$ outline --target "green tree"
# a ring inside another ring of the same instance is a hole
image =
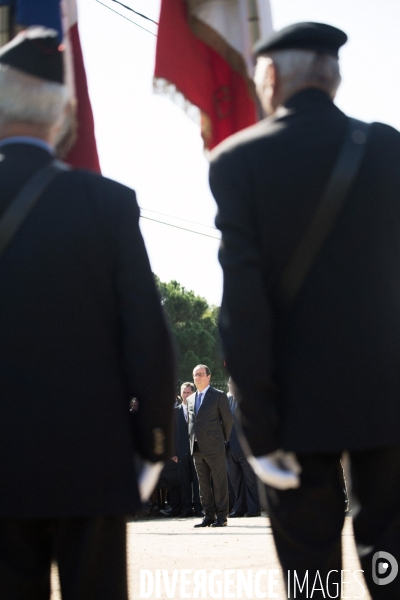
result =
[[[182,287],[177,281],[161,282],[159,278],[155,276],[156,283],[161,297],[162,304],[168,317],[175,342],[178,361],[178,377],[181,381],[192,380],[192,370],[198,364],[205,364],[210,367],[213,381],[226,381],[227,377],[220,349],[217,324],[219,308],[215,306],[210,306],[205,299]]]

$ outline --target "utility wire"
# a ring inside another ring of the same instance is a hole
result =
[[[128,18],[117,11],[116,11],[99,0],[97,0],[95,1],[107,8],[121,17],[125,19],[134,24],[143,30],[147,32],[156,37],[157,37],[157,35],[149,30],[145,28]]]
[[[111,0],[116,3],[119,4],[128,10],[132,11],[132,12],[141,17],[157,25],[159,25],[159,23],[150,18],[143,14],[132,9],[131,7],[127,6],[118,0]]]
[[[199,226],[215,230],[217,230],[218,229],[214,226],[207,225],[189,220],[188,219],[180,218],[175,216],[160,212],[149,209],[142,207],[138,207],[142,210],[143,210],[170,218],[182,221],[187,223],[191,223]]]
[[[217,240],[221,239],[218,237],[209,235],[193,230],[168,223],[155,219],[141,215],[141,218],[145,219],[165,225],[209,238]],[[178,220],[194,224],[216,230],[216,227],[206,225],[196,222],[155,211],[141,207],[141,210],[146,210],[150,212]],[[95,0],[100,4],[125,19],[147,32],[156,37],[157,35],[116,11],[99,0]],[[144,15],[125,5],[117,0],[111,0],[113,1],[143,18],[152,22],[158,26],[158,23],[145,15]]]
[[[162,224],[175,228],[189,232],[206,237],[220,241],[219,240],[221,239],[219,237],[213,236],[196,231],[189,229],[181,227],[155,219],[153,219],[149,217],[145,217],[141,214],[141,218],[145,219]]]

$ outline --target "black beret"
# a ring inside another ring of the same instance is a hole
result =
[[[34,26],[22,31],[14,38],[0,49],[0,63],[8,65],[16,69],[45,80],[62,84],[64,83],[64,70],[63,51],[64,47],[59,43],[57,31],[38,26]]]
[[[346,34],[339,29],[329,25],[321,23],[304,22],[302,23],[296,23],[270,35],[267,39],[260,40],[254,45],[254,52],[255,56],[268,53],[273,51],[291,49],[309,50],[319,53],[325,53],[338,57],[338,50],[348,39]]]

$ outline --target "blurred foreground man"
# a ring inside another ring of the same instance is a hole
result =
[[[290,597],[341,597],[341,537],[344,515],[342,479],[339,460],[343,450],[350,453],[354,493],[361,507],[354,519],[354,531],[362,567],[373,599],[400,597],[400,576],[396,577],[400,553],[400,277],[400,133],[378,122],[368,126],[350,121],[332,102],[340,82],[338,51],[348,38],[342,31],[324,24],[300,23],[284,29],[257,45],[256,87],[269,118],[225,141],[212,155],[210,184],[218,205],[217,225],[222,231],[220,260],[224,273],[224,291],[220,323],[227,364],[235,382],[250,459],[260,477],[269,485],[269,506],[273,532]],[[329,208],[343,196],[344,201],[324,239],[317,240],[330,218]],[[315,214],[322,198],[329,199],[321,221]],[[301,585],[305,581],[302,593],[293,580],[295,571]],[[330,173],[338,172],[333,185]]]
[[[133,190],[89,172],[60,169],[44,185],[70,103],[69,91],[63,84],[63,55],[54,31],[31,27],[0,50],[0,284],[1,288],[0,345],[0,598],[7,600],[43,600],[50,597],[50,566],[53,558],[58,564],[63,600],[127,600],[126,561],[126,516],[141,506],[133,461],[134,450],[148,466],[160,462],[170,455],[174,394],[174,366],[170,340],[138,224],[139,212]],[[6,239],[27,203],[37,193],[38,200],[11,239]],[[15,199],[29,180],[31,188],[17,206]],[[129,401],[137,397],[135,416],[129,416]]]

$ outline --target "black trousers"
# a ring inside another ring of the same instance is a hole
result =
[[[253,470],[243,454],[238,454],[228,451],[226,456],[229,476],[235,493],[235,502],[232,510],[240,513],[253,512],[259,512],[261,509],[258,495],[257,480]]]
[[[128,600],[126,557],[126,518],[122,516],[101,516],[92,518],[54,519],[0,519],[0,600],[50,600],[50,573],[52,560],[57,561],[62,596],[63,600]]]
[[[201,506],[199,491],[199,486],[197,474],[195,468],[193,456],[189,455],[183,459],[180,459],[178,463],[182,489],[182,495],[183,507],[188,510],[192,508],[196,511],[200,511],[202,507]]]
[[[269,511],[274,538],[290,598],[340,598],[341,550],[341,532],[344,521],[343,480],[339,454],[297,455],[302,468],[301,485],[298,489],[281,491],[268,488]],[[360,507],[354,509],[353,527],[362,570],[370,593],[374,600],[393,600],[400,597],[400,573],[390,584],[385,582],[386,574],[389,578],[396,560],[400,568],[400,446],[350,453],[353,497]],[[392,555],[394,561],[380,559],[376,553],[383,551]],[[382,562],[391,564],[387,572],[379,573],[379,566]],[[321,587],[318,576],[322,583],[323,591],[315,591],[311,597],[311,588],[317,577],[316,589]],[[301,590],[295,579],[294,572],[301,586],[308,576],[308,596],[306,586]],[[378,579],[379,583],[373,581],[373,568]],[[359,586],[359,595],[363,591]]]
[[[226,518],[229,510],[229,501],[226,460],[224,452],[220,454],[205,454],[199,451],[197,444],[195,442],[194,455],[194,462],[198,477],[201,503],[205,516],[215,519],[215,513],[217,517]]]

